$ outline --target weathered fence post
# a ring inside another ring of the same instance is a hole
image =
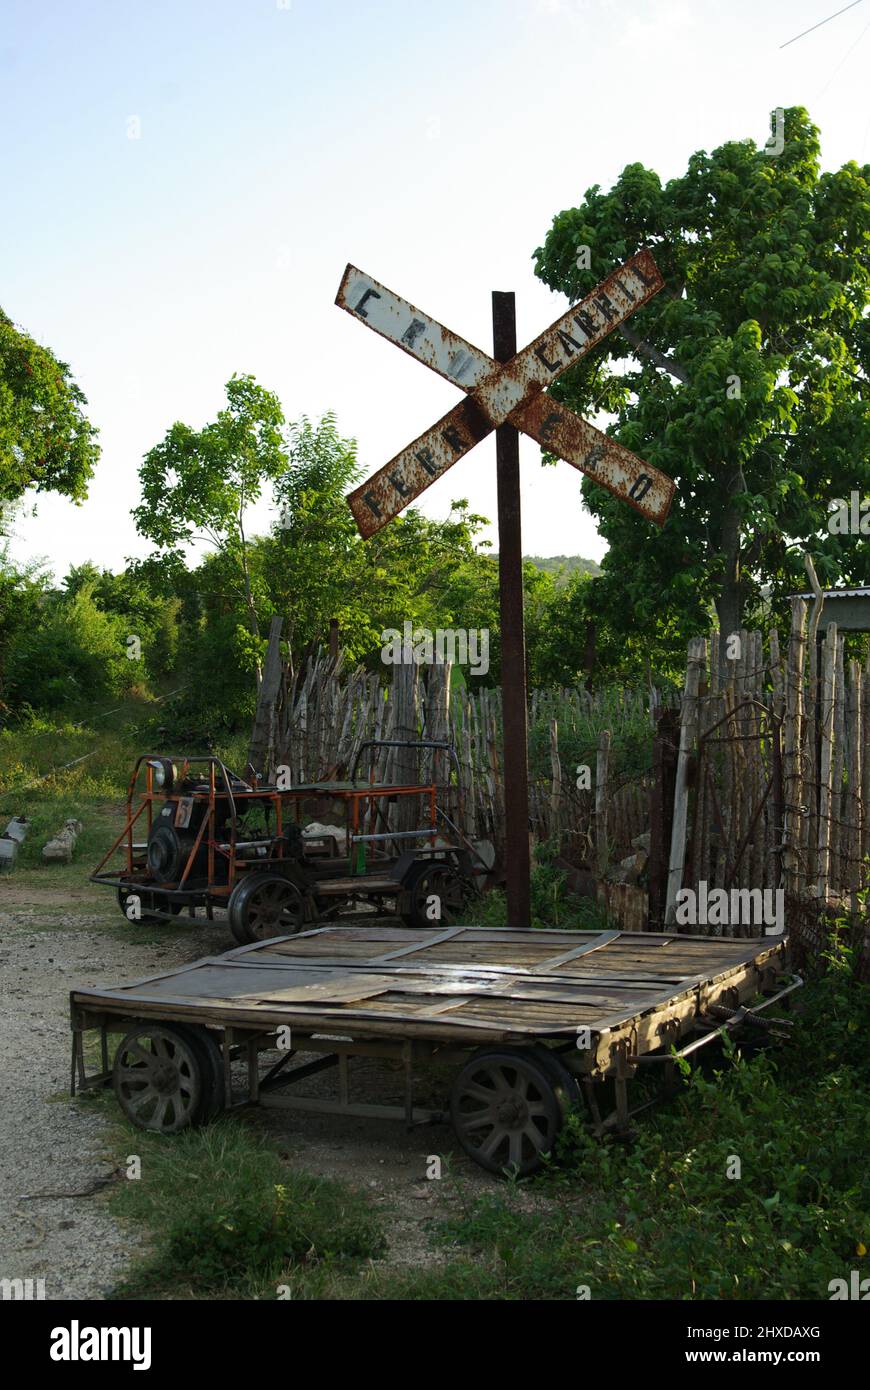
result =
[[[556,718],[551,718],[550,725],[551,781],[549,828],[549,835],[555,846],[556,853],[560,848],[561,839],[560,830],[560,822],[562,791],[562,775],[558,744],[558,724]]]
[[[611,733],[608,729],[600,732],[597,756],[595,798],[595,831],[597,876],[600,880],[606,873],[608,862],[607,822],[608,802],[608,773]]]
[[[843,843],[846,833],[843,785],[845,729],[846,725],[844,639],[839,636],[835,653],[835,683],[834,706],[833,753],[831,775],[831,853],[830,882],[832,891],[839,896],[845,884],[844,871]]]
[[[801,838],[804,809],[801,804],[802,792],[802,719],[804,670],[806,647],[805,627],[806,621],[806,604],[801,598],[793,598],[792,603],[792,620],[788,651],[788,660],[783,767],[784,797],[783,832],[783,854],[782,861],[786,893],[797,896],[801,888]]]
[[[850,894],[850,911],[854,918],[858,911],[857,895],[862,889],[862,872],[861,851],[864,811],[862,796],[863,766],[867,753],[862,744],[862,677],[859,663],[854,659],[849,666],[848,706],[847,715],[848,762],[848,791],[847,798],[848,846],[847,877],[843,887],[848,887]]]
[[[661,926],[664,918],[670,847],[670,832],[672,824],[676,767],[676,748],[680,727],[674,709],[666,708],[659,713],[653,747],[653,784],[650,795],[650,850],[647,874],[649,900],[648,927]]]
[[[676,918],[676,896],[682,885],[686,840],[689,787],[689,772],[697,720],[698,693],[702,674],[706,667],[707,653],[706,638],[694,638],[689,645],[687,673],[681,715],[680,743],[677,764],[672,834],[665,911],[665,926],[673,925]]]
[[[452,734],[450,720],[450,686],[452,665],[451,661],[437,661],[427,667],[424,688],[424,709],[422,733],[424,738],[442,742],[450,741]],[[425,750],[421,756],[419,774],[423,781],[430,774],[432,781],[438,785],[440,803],[452,817],[456,818],[461,800],[461,788],[453,789],[451,777],[453,768],[450,759],[441,750]],[[425,815],[416,824],[424,824]]]
[[[807,645],[805,662],[807,674],[804,693],[802,734],[803,746],[802,751],[803,785],[808,803],[801,824],[804,882],[808,886],[814,882],[818,874],[819,802],[819,772],[820,742],[819,729],[821,693],[820,684],[818,630],[824,606],[824,594],[817,576],[812,557],[805,553],[804,564],[814,597],[808,616]]]
[[[817,895],[823,905],[830,890],[832,824],[832,804],[835,736],[835,702],[837,698],[837,651],[839,643],[836,623],[828,625],[824,647],[822,711],[820,720],[821,734],[818,864]]]
[[[418,708],[419,686],[419,669],[414,661],[395,664],[390,691],[390,700],[392,707],[391,738],[408,742],[419,738],[419,715]],[[419,749],[388,749],[382,780],[402,785],[411,785],[418,781]],[[401,797],[392,809],[394,813],[389,817],[392,829],[404,831],[414,828],[420,811],[415,798]]]

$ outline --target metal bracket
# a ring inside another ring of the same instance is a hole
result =
[[[728,1015],[721,1024],[690,1043],[675,1054],[633,1056],[630,1060],[638,1064],[664,1063],[687,1057],[725,1032],[730,1031],[746,1021],[767,1027],[767,1020],[757,1019],[757,1015],[804,985],[804,980],[796,974],[790,977],[791,983],[750,1010],[744,1006],[733,1010],[717,1005],[708,1005],[708,1013],[716,1010]],[[777,1021],[790,1026],[790,1021]]]

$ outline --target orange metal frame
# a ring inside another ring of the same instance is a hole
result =
[[[126,873],[131,878],[145,868],[134,860],[133,828],[146,811],[147,833],[152,829],[154,801],[206,801],[208,807],[178,883],[158,886],[167,893],[183,890],[207,832],[208,866],[205,892],[211,896],[227,897],[234,887],[238,868],[249,869],[263,864],[261,860],[239,861],[236,856],[238,804],[253,800],[270,802],[275,813],[275,859],[283,859],[283,804],[295,803],[297,824],[301,819],[301,802],[319,796],[345,803],[349,873],[354,874],[353,846],[367,815],[372,826],[379,809],[376,803],[385,797],[419,795],[428,796],[432,844],[437,831],[436,784],[375,786],[373,780],[358,786],[336,786],[314,783],[284,790],[270,787],[233,791],[230,773],[221,760],[211,756],[176,758],[148,753],[138,757],[128,786],[126,823],[91,875],[92,881],[115,882],[121,874],[103,870],[125,840]],[[172,788],[182,783],[194,763],[208,766],[208,792],[187,793],[154,787],[154,762],[172,761],[179,769]],[[218,799],[230,802],[230,842],[228,850],[222,849],[215,834]],[[228,861],[228,883],[215,884],[215,865],[217,853]],[[143,762],[145,766],[145,788],[139,792],[141,800],[133,809]],[[223,779],[223,789],[218,790],[217,772]]]

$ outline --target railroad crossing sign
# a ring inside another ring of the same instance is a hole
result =
[[[561,457],[656,523],[663,525],[674,495],[674,481],[544,394],[545,387],[602,341],[663,287],[663,282],[650,251],[643,250],[626,262],[522,351],[517,353],[514,295],[493,292],[493,359],[355,267],[347,265],[335,302],[467,393],[467,397],[347,497],[362,537],[374,535],[495,428],[496,432],[505,793],[505,857],[509,926],[530,926],[526,680],[523,607],[518,430],[523,430],[547,450]]]
[[[557,454],[658,524],[663,524],[673,497],[674,481],[543,393],[545,387],[586,354],[662,288],[662,280],[651,254],[643,250],[616,270],[589,295],[503,366],[352,265],[347,266],[335,303],[467,392],[469,396],[347,497],[362,537],[368,537],[383,527],[494,428],[506,421],[527,433],[550,452]]]

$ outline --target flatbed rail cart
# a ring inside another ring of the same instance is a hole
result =
[[[791,1020],[767,1021],[763,1011],[799,987],[801,978],[787,975],[786,943],[782,936],[752,940],[639,933],[490,929],[457,926],[425,932],[375,923],[369,927],[329,926],[243,948],[117,988],[76,989],[71,993],[72,1091],[112,1084],[123,1113],[139,1127],[169,1134],[206,1121],[219,1111],[253,1103],[298,1110],[403,1118],[409,1127],[450,1116],[459,1144],[478,1164],[492,1171],[533,1172],[551,1149],[570,1106],[581,1103],[593,1133],[628,1132],[630,1119],[650,1102],[631,1108],[627,1083],[646,1066],[673,1083],[677,1057],[688,1057],[719,1034],[742,1025],[785,1033]],[[394,1059],[404,1070],[404,1103],[398,1107],[350,1100],[350,1063],[355,1056]],[[444,1112],[414,1104],[414,1071],[430,1061],[449,1061],[457,1070]],[[337,1071],[337,1098],[300,1094],[299,1085],[329,1067]],[[84,1039],[93,1029],[99,1033],[100,1069],[88,1073]],[[108,1034],[123,1034],[110,1064]]]
[[[437,802],[437,781],[378,784],[357,776],[363,757],[383,747],[422,750],[448,759],[461,798],[459,767],[452,744],[434,740],[367,740],[359,748],[348,780],[305,783],[288,787],[243,781],[214,756],[140,755],[129,781],[125,825],[90,877],[93,882],[114,887],[122,912],[131,920],[171,920],[186,910],[193,917],[200,907],[213,920],[216,908],[226,909],[232,934],[242,945],[292,933],[356,904],[395,911],[408,926],[429,927],[434,916],[445,925],[460,917],[485,869],[479,854]],[[310,808],[344,823],[314,838],[304,832]],[[388,807],[409,802],[410,828],[397,830],[388,820]]]

